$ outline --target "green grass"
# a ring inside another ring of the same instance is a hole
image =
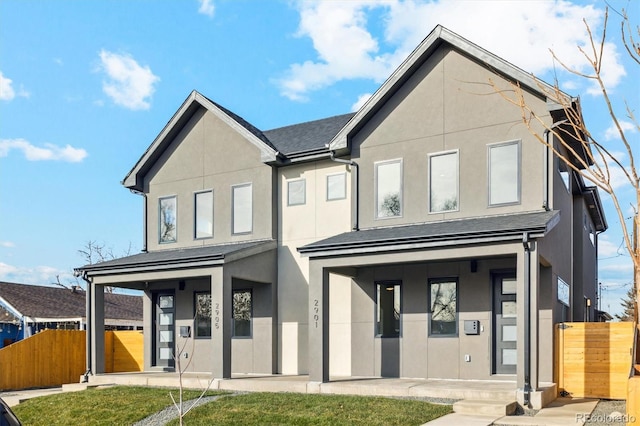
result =
[[[120,386],[86,390],[79,392],[70,392],[51,395],[31,399],[11,408],[24,426],[41,425],[130,425],[173,404],[168,393],[172,391],[176,400],[178,396],[178,389]],[[200,395],[201,391],[190,391],[185,390],[183,400],[196,398]],[[226,393],[210,391],[206,395],[216,395]]]
[[[234,396],[226,396],[197,408],[188,413],[184,419],[185,425],[249,425],[254,424],[291,425],[418,425],[451,412],[451,406],[430,404],[422,401],[403,399],[333,395],[316,395],[285,393],[251,393]],[[168,394],[170,389],[139,387],[119,386],[53,395],[31,399],[12,409],[25,426],[38,425],[130,425],[172,404]],[[185,391],[185,401],[199,396],[199,391]],[[215,395],[225,393],[210,391],[206,395]],[[176,419],[171,425],[179,424]]]

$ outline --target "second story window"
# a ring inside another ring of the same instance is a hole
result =
[[[520,141],[513,141],[511,142],[501,143],[488,146],[489,205],[492,206],[508,204],[515,204],[520,202]]]
[[[195,193],[194,198],[194,210],[195,214],[194,223],[195,223],[194,236],[196,239],[209,238],[213,237],[213,191],[209,190]]]
[[[399,159],[375,163],[375,187],[376,219],[384,218],[397,217],[402,216],[402,160]]]
[[[326,176],[326,197],[327,201],[343,199],[347,198],[346,197],[346,173],[342,172],[343,173],[331,174]]]
[[[295,179],[287,182],[288,196],[288,206],[304,205],[306,201],[306,183],[305,179]]]
[[[458,169],[458,151],[453,152],[434,154],[429,156],[429,189],[430,193],[429,202],[429,211],[433,213],[449,211],[455,211],[459,209],[458,194],[458,178],[459,174]]]
[[[168,197],[163,197],[159,199],[159,243],[172,243],[177,241],[177,201],[176,196],[170,196]]]
[[[249,183],[232,186],[232,234],[246,234],[252,232],[252,184]]]

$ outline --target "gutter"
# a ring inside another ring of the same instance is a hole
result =
[[[530,394],[532,390],[531,385],[531,352],[530,348],[531,332],[531,308],[530,304],[531,290],[531,275],[530,271],[531,267],[531,257],[529,237],[528,233],[524,232],[522,236],[522,241],[524,249],[524,277],[525,281],[524,290],[524,326],[525,330],[524,349],[524,405],[528,407],[530,404]]]
[[[335,158],[335,151],[330,150],[330,160],[335,162],[352,166],[354,170],[354,174],[355,182],[352,195],[355,203],[353,216],[352,219],[352,231],[359,231],[359,167],[357,163],[352,160],[346,160]]]

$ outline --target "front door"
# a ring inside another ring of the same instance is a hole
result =
[[[494,305],[493,309],[494,317],[493,325],[494,347],[493,361],[495,374],[516,374],[517,352],[516,280],[515,273],[502,273],[493,275],[493,283]]]
[[[159,367],[174,368],[174,355],[175,349],[174,345],[175,329],[175,295],[172,293],[156,293],[154,306],[155,310],[154,326],[155,330],[154,335],[154,365]]]

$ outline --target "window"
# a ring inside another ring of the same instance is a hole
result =
[[[381,218],[398,217],[402,215],[402,160],[394,160],[375,164],[376,210],[376,218]]]
[[[569,168],[566,163],[558,158],[556,158],[556,160],[558,164],[558,172],[564,185],[568,192],[569,191],[571,190],[571,183],[570,178],[571,174],[569,170]]]
[[[429,284],[430,322],[429,323],[429,334],[435,336],[452,336],[457,335],[457,280],[431,280]]]
[[[459,188],[458,179],[459,174],[458,159],[458,151],[446,153],[436,154],[429,156],[429,164],[430,200],[429,211],[433,213],[437,212],[452,211],[458,210],[458,192]]]
[[[232,290],[232,336],[235,337],[251,337],[252,302],[252,294],[251,290]]]
[[[246,184],[236,185],[232,186],[232,230],[233,234],[252,233],[252,186],[251,182]]]
[[[514,203],[518,203],[520,199],[520,141],[511,142],[492,145],[488,146],[489,186],[489,205],[498,205]]]
[[[287,182],[288,186],[288,206],[304,205],[306,201],[306,183],[305,179],[297,179],[295,180],[291,180]]]
[[[346,173],[335,174],[327,175],[327,193],[326,198],[329,202],[331,200],[346,199]]]
[[[194,314],[195,321],[195,338],[211,337],[211,317],[212,319],[211,310],[211,294],[206,292],[195,292],[195,316]]]
[[[176,217],[177,213],[177,205],[175,196],[168,197],[159,198],[159,243],[172,243],[177,241]]]
[[[195,218],[194,222],[195,226],[194,235],[196,239],[207,238],[213,237],[213,191],[209,190],[210,191],[197,192],[194,196],[194,204]]]
[[[401,298],[399,282],[378,282],[376,285],[376,298],[377,302],[376,313],[376,335],[383,337],[398,337],[400,334],[400,302]]]
[[[557,297],[558,301],[568,307],[570,307],[570,289],[569,284],[565,282],[562,278],[558,276],[557,279]]]

